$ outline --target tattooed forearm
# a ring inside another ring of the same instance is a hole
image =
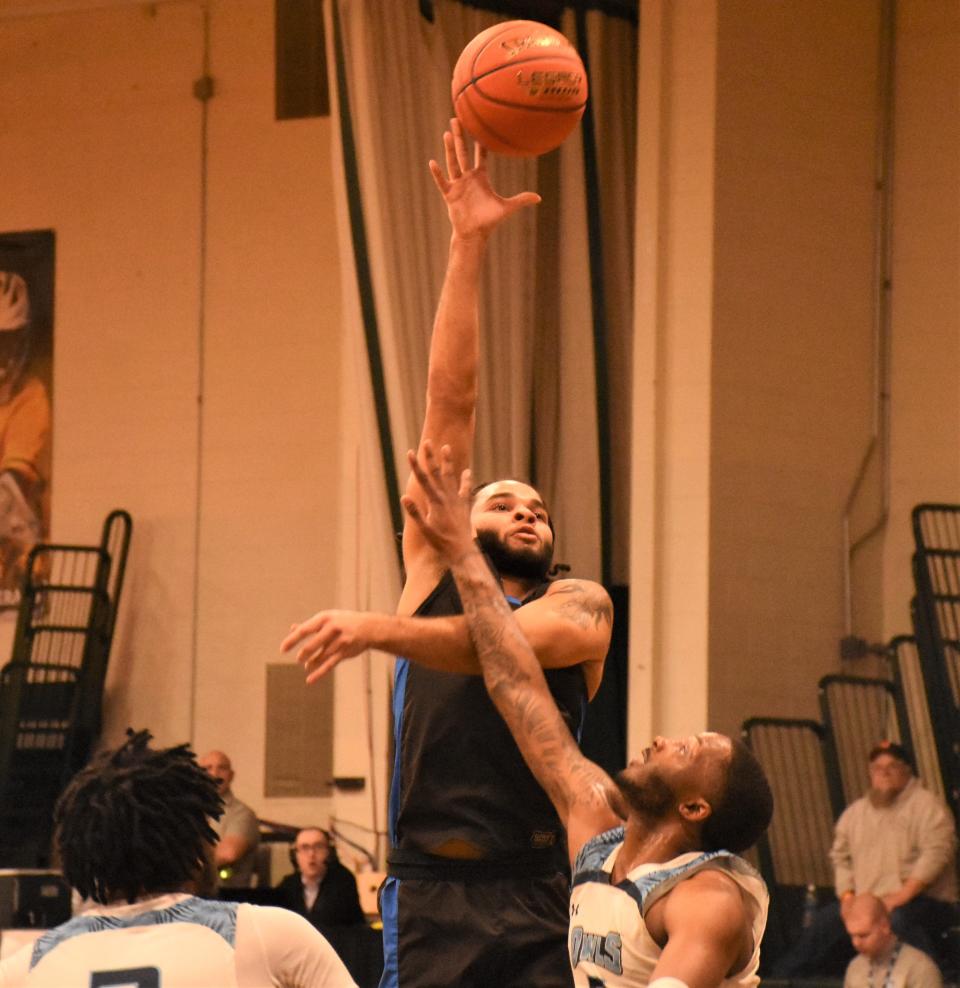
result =
[[[582,628],[598,628],[605,624],[608,629],[613,624],[613,608],[608,594],[599,585],[575,581],[567,581],[556,585],[551,591],[551,597],[562,599],[556,610],[559,615]]]
[[[527,763],[564,817],[574,802],[602,800],[609,780],[604,772],[581,755],[549,691],[540,664],[482,556],[475,553],[456,561],[453,567],[470,633],[490,696],[513,734]]]

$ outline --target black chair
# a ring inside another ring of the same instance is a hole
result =
[[[913,508],[912,519],[915,547],[913,566],[916,594],[912,606],[912,613],[931,724],[946,796],[956,814],[960,815],[960,673],[960,505],[922,504]]]
[[[86,762],[100,733],[103,688],[124,578],[132,525],[128,512],[117,510],[107,515],[97,547],[40,543],[29,552],[21,595],[11,660],[0,671],[0,865],[7,867],[43,867],[48,861],[52,809],[58,795],[73,773]]]
[[[839,776],[843,794],[843,806],[848,805],[865,793],[868,783],[866,768],[869,752],[879,740],[887,739],[901,743],[910,748],[906,711],[902,695],[894,682],[886,679],[838,675],[827,675],[818,682],[818,693],[825,732],[828,757]]]
[[[757,846],[760,870],[771,892],[771,904],[764,944],[764,964],[768,965],[793,944],[801,928],[805,901],[811,892],[819,904],[833,897],[833,875],[829,855],[833,834],[833,823],[843,804],[842,790],[836,773],[829,768],[825,729],[814,720],[757,717],[746,720],[742,727],[742,737],[763,766],[773,792],[774,812],[769,829]]]
[[[0,859],[5,867],[34,867],[45,862],[51,836],[53,805],[68,779],[73,761],[74,726],[80,697],[78,670],[49,664],[10,663],[0,671],[0,752],[3,756],[3,771],[0,777]]]

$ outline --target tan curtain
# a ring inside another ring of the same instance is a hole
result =
[[[579,131],[557,153],[537,159],[489,158],[492,183],[504,195],[531,188],[543,196],[542,206],[518,214],[495,233],[488,252],[481,301],[481,388],[473,468],[478,480],[511,476],[534,481],[546,498],[558,529],[557,560],[571,564],[573,575],[601,578],[599,445],[584,153]],[[416,444],[423,415],[430,332],[446,261],[449,230],[445,209],[426,167],[431,157],[442,161],[441,136],[452,111],[449,84],[455,60],[471,36],[504,18],[447,0],[436,1],[434,24],[421,17],[416,1],[333,0],[339,18],[359,181],[362,206],[397,476],[401,489],[406,481],[405,450]],[[628,22],[593,12],[586,16],[592,106],[596,117],[608,346],[611,433],[607,438],[614,456],[614,518],[619,518],[612,572],[626,574],[631,283],[636,31]],[[341,255],[344,259],[345,421],[342,513],[344,524],[340,554],[343,606],[392,610],[401,581],[391,534],[358,296],[345,175],[338,160]],[[338,129],[343,97],[334,86],[334,126]],[[574,39],[576,24],[569,13],[562,27]],[[328,37],[334,30],[328,9]]]

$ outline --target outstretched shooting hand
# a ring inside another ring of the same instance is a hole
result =
[[[475,144],[473,162],[471,163],[462,126],[456,117],[450,123],[450,129],[444,133],[446,176],[438,163],[431,159],[429,166],[435,182],[445,200],[454,234],[466,239],[478,236],[487,236],[498,223],[523,207],[539,203],[541,199],[537,193],[523,192],[510,197],[502,197],[491,187],[486,161],[488,152],[479,143]]]
[[[363,612],[343,610],[324,610],[302,622],[292,625],[288,634],[281,644],[281,653],[292,653],[305,670],[307,683],[311,684],[329,672],[342,661],[356,656],[370,648],[368,625],[375,616]]]
[[[444,444],[439,451],[439,456],[435,455],[431,442],[424,439],[418,452],[408,451],[408,462],[422,492],[422,509],[408,494],[401,497],[401,504],[428,542],[450,565],[475,548],[474,538],[470,518],[470,498],[471,470],[464,469],[458,479],[455,473],[450,445]]]

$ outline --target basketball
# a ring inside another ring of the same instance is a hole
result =
[[[562,33],[535,21],[515,20],[494,25],[475,36],[463,50],[454,69],[451,91],[455,113],[468,134],[490,151],[512,156],[538,156],[558,147],[572,131],[583,114],[587,98],[587,79],[583,64],[576,50]]]

